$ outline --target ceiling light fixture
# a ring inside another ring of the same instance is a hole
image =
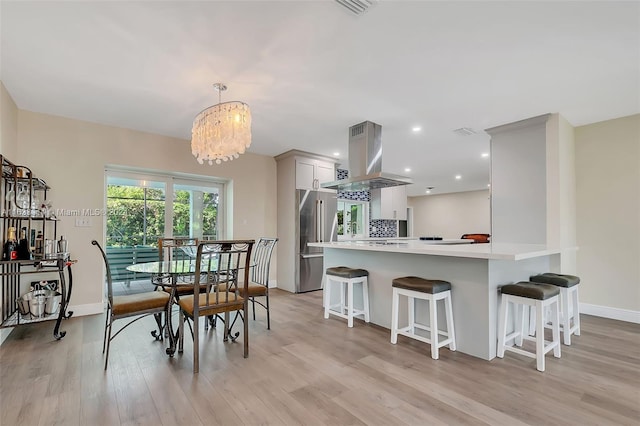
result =
[[[338,152],[334,152],[333,155],[337,157],[341,154]]]
[[[421,127],[419,126],[414,126],[416,127],[412,127],[412,130],[415,134],[415,132],[419,132],[421,131]]]
[[[432,189],[434,189],[434,187],[427,187],[426,192],[425,190],[426,194],[430,194]]]
[[[403,170],[408,173],[409,172],[411,172],[411,168],[408,167]]]
[[[489,153],[483,153],[482,152],[481,157],[485,158],[489,157]]]
[[[456,175],[455,178],[457,180],[459,180],[463,177],[460,175]]]
[[[196,116],[193,123],[191,145],[192,153],[202,165],[206,160],[211,166],[214,162],[219,165],[222,161],[229,161],[239,157],[251,144],[251,113],[248,105],[238,101],[221,103],[221,93],[228,88],[224,83],[214,83],[214,87],[219,93],[219,103],[203,110]]]

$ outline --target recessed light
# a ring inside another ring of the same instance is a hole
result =
[[[487,187],[491,187],[491,184],[487,184]]]
[[[426,192],[425,190],[426,194],[430,194],[431,192],[431,190],[426,190]]]
[[[489,153],[483,153],[482,152],[481,157],[485,158],[489,157]]]
[[[460,175],[456,175],[455,178],[457,180],[459,180],[463,177]]]
[[[409,172],[411,172],[411,168],[407,167],[403,170],[408,173]]]
[[[333,155],[337,157],[341,154],[338,152],[334,152]]]
[[[412,131],[415,132],[419,132],[423,129],[419,126],[414,126],[413,128],[412,126]]]

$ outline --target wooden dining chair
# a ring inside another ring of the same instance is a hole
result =
[[[170,295],[162,291],[150,291],[141,293],[118,296],[113,296],[112,279],[110,265],[104,250],[96,240],[92,240],[91,244],[98,248],[103,258],[106,269],[108,301],[103,342],[103,355],[106,352],[104,367],[106,371],[108,363],[110,343],[117,335],[134,322],[142,318],[151,314],[156,314],[155,318],[158,326],[159,334],[151,333],[157,340],[162,339],[162,326],[160,314],[167,311],[170,300]],[[121,328],[112,336],[112,329],[113,323],[118,319],[135,317]]]
[[[250,261],[254,240],[231,240],[227,241],[205,241],[199,243],[196,255],[195,280],[193,288],[193,294],[181,296],[178,302],[180,309],[179,332],[179,346],[178,351],[182,353],[184,337],[184,323],[188,320],[192,332],[193,342],[193,373],[199,373],[199,317],[209,317],[224,313],[224,340],[227,341],[229,337],[235,341],[239,334],[231,335],[229,316],[230,312],[238,311],[242,312],[243,318],[247,318],[248,303],[246,298],[240,297],[240,287],[244,294],[248,294]],[[248,333],[248,323],[245,319],[243,331],[244,357],[248,357],[249,340]]]

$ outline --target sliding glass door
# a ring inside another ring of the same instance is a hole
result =
[[[224,184],[206,179],[185,179],[168,175],[147,175],[118,171],[107,171],[106,182],[106,247],[156,246],[159,237],[189,237],[203,239],[219,239],[224,233],[224,227],[222,210],[223,204]]]

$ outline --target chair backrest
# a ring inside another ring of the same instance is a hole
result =
[[[226,240],[224,241],[203,241],[198,244],[196,259],[194,291],[194,300],[200,300],[200,303],[194,303],[194,317],[198,316],[198,311],[214,306],[221,312],[225,311],[225,305],[237,305],[237,297],[239,285],[245,289],[245,295],[248,290],[249,274],[245,272],[249,270],[252,250],[255,240]],[[204,294],[204,298],[200,298],[198,294]]]
[[[273,238],[261,237],[257,244],[254,246],[253,255],[251,279],[252,282],[268,287],[270,266],[271,257],[275,246],[279,238]]]
[[[161,261],[186,260],[194,258],[197,250],[198,242],[198,238],[182,237],[176,237],[174,238],[158,238],[158,253],[160,262]]]
[[[96,240],[92,240],[90,243],[98,248],[103,258],[106,269],[107,285],[107,294],[108,298],[109,306],[113,306],[113,296],[112,279],[111,270],[110,266],[109,261],[105,252],[101,246]]]

